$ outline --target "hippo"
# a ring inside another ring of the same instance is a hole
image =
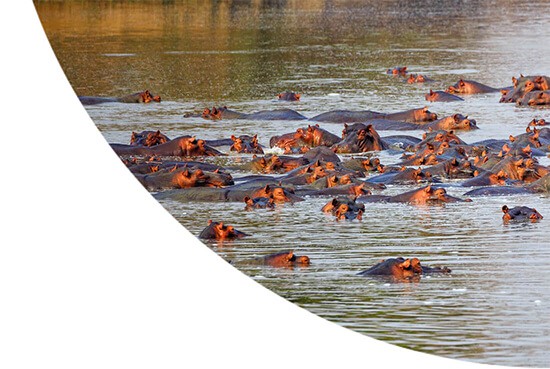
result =
[[[527,101],[525,105],[531,106],[546,105],[550,105],[550,90],[546,90],[542,91],[532,91],[525,95],[523,99],[518,101],[518,104],[521,105],[520,101],[521,102],[526,100],[524,99],[527,98]]]
[[[356,202],[356,197],[343,197],[341,196],[334,198],[322,207],[321,211],[325,213],[329,213],[334,215],[339,207],[343,204],[347,205],[350,210],[356,212],[360,210],[364,212],[365,210],[365,204]]]
[[[226,119],[224,120],[233,119],[239,119],[243,118],[246,114],[241,113],[228,109],[227,106],[215,107],[215,106],[211,108],[213,109],[205,108],[201,114],[185,113],[184,116],[185,118],[192,117],[201,117],[205,119],[211,120],[215,120]]]
[[[246,205],[244,210],[261,209],[273,209],[275,206],[275,202],[273,198],[274,197],[258,197],[252,198],[248,196],[245,196],[244,201]]]
[[[420,74],[410,74],[406,81],[408,84],[419,83],[429,83],[434,82],[436,81],[424,75]]]
[[[246,170],[268,174],[273,173],[283,173],[288,172],[304,165],[309,164],[309,160],[302,157],[297,158],[288,156],[273,155],[269,154],[261,157],[253,157],[252,161],[236,168]]]
[[[400,112],[385,114],[384,119],[394,120],[399,121],[415,123],[422,122],[429,122],[437,120],[437,114],[429,112],[428,107],[424,107],[422,108],[418,108]]]
[[[463,101],[465,100],[460,97],[444,91],[434,91],[430,89],[430,91],[425,95],[425,99],[430,102],[446,102]]]
[[[448,116],[424,125],[423,126],[424,129],[433,130],[444,130],[448,131],[467,130],[473,130],[478,129],[476,120],[472,119],[468,119],[468,117],[461,114],[453,114],[452,116]]]
[[[428,168],[424,169],[424,173],[432,176],[436,176],[448,179],[466,179],[474,177],[478,175],[480,171],[479,169],[472,165],[472,163],[466,159],[451,158],[441,163],[432,166]]]
[[[514,207],[510,209],[507,205],[502,206],[502,211],[504,214],[502,218],[505,222],[514,221],[537,221],[543,219],[543,217],[536,209],[523,206]]]
[[[181,136],[165,143],[150,147],[144,146],[138,146],[118,144],[110,144],[111,148],[119,155],[138,155],[161,156],[218,156],[225,155],[213,148],[206,145],[204,140],[189,136]]]
[[[386,74],[395,75],[395,76],[399,75],[404,76],[408,73],[407,68],[407,66],[402,66],[404,67],[394,67],[387,69]]]
[[[237,230],[232,226],[228,225],[224,225],[223,222],[213,222],[212,220],[208,220],[208,226],[202,230],[198,237],[202,239],[217,240],[225,240],[230,239],[241,238],[250,235],[243,232]]]
[[[306,128],[301,128],[296,131],[301,134],[301,138],[309,147],[325,146],[329,147],[341,141],[340,137],[324,129],[320,128],[318,124],[314,125],[310,125]]]
[[[301,148],[307,145],[305,141],[302,138],[302,134],[301,129],[297,130],[297,131],[276,136],[272,136],[270,139],[270,147],[278,147],[286,150],[296,148]]]
[[[491,87],[475,81],[470,80],[466,80],[460,79],[456,84],[448,87],[445,92],[452,94],[472,94],[487,93],[498,92],[502,90],[500,89]]]
[[[150,191],[155,191],[168,189],[197,187],[206,185],[207,177],[202,170],[198,169],[194,171],[187,169],[183,170],[182,169],[171,172],[161,172],[163,173],[156,172],[152,174],[140,175],[134,175],[144,187]]]
[[[130,141],[130,145],[141,146],[153,146],[165,143],[171,140],[168,137],[160,132],[160,130],[154,131],[150,131],[146,130],[139,133],[133,132],[132,133]]]
[[[357,275],[364,276],[388,276],[393,277],[399,280],[410,279],[417,277],[423,274],[434,273],[440,273],[447,274],[452,272],[448,267],[428,267],[422,266],[418,258],[405,259],[401,257],[393,258],[383,260],[370,268],[358,273]]]
[[[242,135],[238,137],[232,135],[231,139],[233,143],[230,147],[230,151],[235,151],[239,153],[246,153],[261,154],[265,154],[262,148],[258,142],[257,135],[252,136],[246,135]]]
[[[362,216],[364,212],[362,209],[354,210],[348,205],[346,204],[340,204],[333,214],[335,217],[337,221],[342,220],[348,220],[350,221],[355,219],[360,220],[362,220]]]
[[[268,255],[261,258],[264,265],[268,265],[274,267],[282,267],[291,268],[297,266],[304,267],[310,265],[310,258],[307,256],[299,256],[295,255],[291,249],[290,251],[286,251]]]
[[[320,114],[309,119],[311,121],[330,123],[351,123],[364,122],[370,119],[384,118],[385,114],[383,113],[368,110],[362,111],[338,110],[334,110],[336,111],[331,111]]]
[[[358,198],[358,201],[365,202],[375,202],[402,203],[407,203],[415,205],[420,205],[444,203],[459,202],[471,202],[471,199],[462,200],[462,199],[448,195],[443,187],[437,188],[430,185],[393,196],[369,196]]]
[[[337,153],[352,153],[384,150],[388,148],[386,144],[382,140],[372,125],[368,125],[348,133],[344,139],[330,148]]]
[[[133,94],[120,97],[112,98],[108,97],[78,96],[80,102],[84,105],[94,105],[104,103],[114,102],[127,103],[142,103],[159,102],[161,101],[161,97],[157,95],[155,96],[149,92],[149,90],[144,91]]]
[[[500,171],[496,173],[489,171],[483,171],[483,172],[472,178],[465,181],[460,184],[464,187],[489,186],[504,186],[513,184],[514,182],[509,180],[507,175],[504,171]]]
[[[294,92],[289,91],[285,91],[287,92],[279,93],[277,96],[278,100],[291,101],[299,101],[301,96],[301,94],[298,94]]]

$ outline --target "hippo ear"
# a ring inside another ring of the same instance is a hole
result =
[[[508,214],[509,208],[506,206],[508,205],[504,205],[503,207],[502,205],[502,212],[506,214],[507,212]]]
[[[459,82],[459,86],[461,86],[461,87],[465,85],[464,81],[462,80],[464,79],[460,79]]]
[[[233,135],[231,135],[231,140],[235,142],[237,138]]]
[[[434,91],[431,89],[430,88],[429,95],[434,95]]]
[[[428,112],[428,107],[426,106],[421,110],[424,112]]]
[[[531,149],[529,144],[524,148],[523,147],[522,152],[525,153],[531,153]]]
[[[181,173],[184,177],[188,177],[190,176],[189,171],[187,168],[185,171],[181,172]]]
[[[265,193],[269,193],[271,189],[269,185],[266,185],[264,188]]]
[[[208,221],[208,225],[212,224],[212,220],[210,218]]]
[[[409,268],[411,263],[410,260],[411,259],[407,259],[398,265],[402,268],[405,269]]]
[[[513,76],[512,78],[513,86],[516,87],[517,87],[518,80]],[[504,91],[506,90],[503,90],[500,92]]]
[[[427,193],[431,193],[432,191],[431,185],[429,185],[423,190]]]
[[[290,250],[288,254],[287,255],[287,260],[289,261],[293,260],[294,257],[293,250]]]

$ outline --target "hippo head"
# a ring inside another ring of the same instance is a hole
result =
[[[448,87],[445,91],[445,92],[454,94],[455,93],[463,93],[466,85],[463,79],[460,79],[457,83],[453,85]]]
[[[397,258],[392,265],[391,270],[391,274],[395,277],[401,279],[409,279],[422,274],[422,268],[419,259],[415,258],[409,259]]]
[[[301,95],[294,92],[289,91],[285,91],[287,92],[277,94],[277,98],[280,100],[293,101],[297,101],[300,99]]]
[[[541,91],[540,93],[534,94],[536,95],[530,98],[532,99],[529,99],[528,104],[529,106],[542,105],[546,105],[550,104],[550,93],[547,91]]]
[[[414,111],[415,121],[422,122],[430,122],[436,120],[437,120],[437,114],[433,113],[431,113],[428,109],[428,107],[425,107],[421,109],[418,109]]]
[[[232,226],[226,225],[222,222],[213,222],[212,220],[208,220],[208,227],[211,231],[211,238],[215,238],[217,240],[221,240],[237,238],[241,238],[248,235],[244,233],[237,230]]]
[[[175,173],[173,181],[179,188],[187,188],[200,186],[205,184],[207,178],[204,174],[202,170],[198,169],[193,172],[191,172],[187,169],[180,171]]]
[[[263,154],[263,149],[258,145],[257,134],[252,137],[244,135],[237,137],[232,134],[231,139],[233,143],[230,148],[230,151],[235,151],[239,153],[252,153]]]

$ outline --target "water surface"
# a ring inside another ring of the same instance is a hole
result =
[[[522,133],[532,118],[550,119],[550,110],[518,108],[512,104],[498,104],[499,93],[466,97],[462,103],[426,103],[423,95],[430,89],[443,89],[463,76],[498,88],[510,85],[512,76],[550,73],[550,30],[550,2],[440,1],[426,3],[419,1],[316,1],[268,1],[34,2],[60,64],[78,95],[120,96],[148,88],[163,97],[159,105],[107,104],[87,107],[88,112],[108,142],[128,143],[132,131],[159,129],[170,137],[189,134],[207,139],[226,138],[233,134],[257,134],[261,143],[267,146],[270,137],[308,125],[298,121],[205,121],[199,118],[183,118],[183,114],[217,104],[243,112],[289,107],[309,117],[332,109],[369,110],[392,112],[425,106],[442,116],[459,112],[477,120],[480,130],[459,134],[468,143],[488,138],[505,138]],[[253,236],[238,241],[208,244],[215,252],[261,284],[314,313],[369,336],[420,351],[482,363],[521,366],[550,366],[550,269],[544,266],[550,256],[549,241],[550,198],[537,195],[517,195],[475,199],[471,202],[421,208],[402,204],[368,204],[363,222],[337,222],[319,211],[329,199],[313,199],[267,211],[244,212],[242,203],[182,203],[166,200],[161,203],[190,231],[198,235],[208,219],[221,220]],[[358,277],[354,275],[382,259],[396,256],[417,257],[424,263],[446,265],[454,271],[450,276],[425,277],[414,283],[398,283]],[[287,249],[311,256],[310,268],[279,269],[249,264],[246,260]],[[503,225],[500,210],[503,204],[533,206],[547,218],[538,223]],[[438,81],[432,85],[408,85],[385,74],[386,68],[406,64],[411,72],[426,74]],[[274,97],[284,90],[295,90],[303,94],[300,103],[277,102]],[[342,125],[325,123],[322,127],[339,135]],[[411,188],[405,186],[393,186],[384,191],[393,195]],[[397,163],[398,157],[381,153],[383,164]],[[468,189],[450,186],[449,193],[461,197]],[[250,160],[250,156],[232,154],[224,161]],[[420,138],[421,130],[406,133]],[[396,132],[380,132],[383,137]],[[548,166],[549,158],[540,161]]]

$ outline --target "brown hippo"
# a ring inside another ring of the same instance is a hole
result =
[[[402,280],[411,279],[427,273],[451,273],[450,269],[446,267],[426,267],[422,266],[418,258],[405,259],[401,257],[393,258],[383,260],[370,268],[358,273],[358,275],[365,276],[388,276],[396,278],[398,280]]]
[[[420,74],[410,74],[406,81],[409,84],[420,83],[424,83],[435,82],[434,80],[424,75]]]
[[[160,132],[160,130],[154,131],[147,131],[147,130],[139,133],[133,132],[132,133],[130,141],[130,145],[145,146],[153,146],[165,143],[171,140],[168,137]]]
[[[102,103],[114,102],[129,103],[141,103],[160,102],[162,98],[158,95],[154,96],[147,90],[133,94],[114,98],[104,97],[82,96],[77,96],[83,105],[94,105]]]
[[[340,204],[334,213],[334,217],[335,216],[337,221],[342,220],[350,220],[350,221],[355,219],[360,220],[362,220],[362,215],[364,211],[361,209],[355,210],[351,209],[349,205],[345,204]]]
[[[408,73],[407,68],[407,66],[402,66],[404,67],[394,67],[387,69],[386,74],[394,75],[395,76],[399,75],[404,76]]]
[[[257,135],[252,136],[246,135],[242,135],[238,137],[232,135],[230,139],[234,142],[230,147],[230,151],[235,151],[239,153],[244,153],[263,154],[264,152],[262,148],[258,142]]]
[[[225,240],[230,239],[241,238],[249,235],[243,232],[237,230],[232,226],[228,225],[224,225],[223,222],[213,222],[212,220],[208,220],[208,226],[202,230],[198,237],[202,239],[206,239]]]
[[[453,131],[462,130],[473,130],[478,129],[475,119],[468,119],[468,117],[461,114],[454,114],[429,123],[423,126],[424,129]]]
[[[429,112],[428,107],[424,107],[422,108],[418,108],[400,112],[385,114],[384,119],[406,122],[418,123],[425,122],[429,122],[433,121],[437,119],[437,114]]]
[[[502,206],[502,211],[504,214],[502,218],[505,222],[514,221],[530,221],[534,222],[543,219],[543,217],[536,209],[523,206],[514,207],[510,209],[507,205]]]
[[[244,210],[261,209],[273,209],[275,206],[275,202],[272,196],[270,197],[258,197],[252,198],[248,196],[245,196],[244,201],[246,205]]]
[[[475,81],[470,80],[466,80],[460,79],[456,84],[448,87],[445,92],[453,94],[473,94],[486,93],[497,92],[501,91],[500,89],[491,87]]]
[[[527,105],[531,106],[546,105],[550,105],[550,90],[546,90],[542,91],[534,91],[527,94],[529,98],[527,102]]]
[[[462,182],[461,186],[465,187],[486,186],[503,186],[512,184],[513,182],[508,179],[508,175],[503,171],[499,171],[495,173],[491,171],[484,171],[474,177]]]
[[[198,169],[194,171],[190,171],[189,169],[181,169],[171,172],[161,172],[163,173],[156,172],[152,174],[140,175],[135,174],[136,177],[144,187],[151,191],[155,191],[178,188],[187,188],[205,186],[206,184],[207,177],[202,170]]]
[[[425,99],[430,102],[446,102],[461,101],[465,101],[462,98],[447,92],[443,91],[434,91],[430,89],[430,91],[425,95]]]
[[[330,148],[337,153],[353,153],[373,151],[379,151],[387,149],[387,145],[383,141],[372,125],[368,125],[357,129],[347,133],[344,139]]]
[[[137,146],[118,144],[110,144],[111,148],[119,155],[138,155],[161,156],[214,156],[223,155],[222,153],[206,144],[204,140],[189,136],[181,136],[165,143],[150,147],[144,146]]]
[[[310,258],[307,256],[296,256],[292,250],[268,255],[260,258],[264,265],[268,265],[274,267],[280,267],[291,268],[297,266],[301,266],[301,267],[310,265]]]
[[[301,138],[309,147],[325,146],[329,147],[341,141],[340,137],[324,129],[320,128],[318,124],[312,126],[310,125],[306,128],[301,128],[296,131],[301,134]]]
[[[471,202],[470,199],[463,200],[459,198],[448,195],[444,188],[439,188],[433,187],[430,185],[393,196],[368,196],[359,198],[358,201],[365,202],[372,202],[377,201],[393,203],[407,203],[415,205],[420,205],[444,203],[459,202]]]
[[[343,204],[347,205],[350,210],[356,212],[360,210],[364,212],[365,210],[365,204],[356,202],[356,197],[336,197],[323,206],[324,207],[320,210],[325,213],[329,213],[335,215],[335,214],[339,207]]]
[[[301,96],[301,95],[294,92],[289,91],[285,91],[287,92],[279,93],[277,96],[278,100],[291,101],[299,101]]]

